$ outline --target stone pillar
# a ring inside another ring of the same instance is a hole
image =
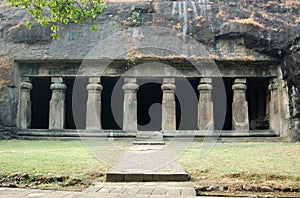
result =
[[[31,124],[31,106],[30,93],[32,89],[32,85],[29,80],[30,79],[27,79],[20,84],[20,94],[19,117],[19,127],[23,129],[25,129],[30,128]]]
[[[270,93],[269,112],[269,126],[275,133],[279,135],[280,133],[280,129],[279,112],[278,94],[278,87],[276,81],[276,79],[275,78],[270,80],[269,89]]]
[[[67,88],[65,84],[63,82],[63,78],[61,77],[54,77],[50,79],[52,83],[50,87],[52,91],[52,96],[50,102],[49,122],[49,129],[64,129],[65,119],[65,92]]]
[[[232,113],[232,126],[233,130],[242,131],[249,131],[249,127],[248,110],[248,104],[246,100],[246,94],[245,94],[247,86],[246,85],[246,79],[244,78],[236,78],[232,87],[234,94],[233,93]]]
[[[212,85],[211,86],[212,81],[211,78],[203,78],[200,80],[200,84],[198,86],[199,94],[198,113],[198,126],[199,130],[213,130],[214,128],[213,108],[213,104],[211,95]]]
[[[137,91],[139,87],[137,83],[136,85],[136,78],[125,78],[124,80],[124,84],[122,88],[124,91],[124,98],[123,117],[123,130],[129,132],[136,132],[137,130]]]
[[[100,130],[102,129],[101,120],[101,93],[103,89],[102,85],[100,83],[100,77],[90,77],[89,80],[89,84],[87,85],[88,95],[87,107],[86,120],[86,129],[89,130]]]
[[[163,81],[161,88],[163,92],[162,103],[162,130],[165,131],[175,131],[176,129],[176,108],[175,97],[174,93],[176,89],[175,82],[175,78],[164,78]]]

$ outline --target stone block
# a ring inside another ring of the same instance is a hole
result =
[[[234,82],[234,84],[246,84],[246,78],[236,78]]]
[[[106,174],[106,181],[109,182],[122,182],[124,181],[124,177],[125,175],[121,173],[117,173],[109,172]]]
[[[136,83],[137,79],[135,78],[131,78],[125,77],[124,79],[124,83]]]
[[[211,84],[212,82],[212,78],[201,78],[200,83],[201,84]]]
[[[129,174],[125,174],[124,177],[124,181],[127,182],[142,182],[144,179],[144,175],[140,173],[135,173],[137,174],[131,173]]]
[[[89,83],[100,83],[101,81],[100,77],[89,77]]]
[[[51,79],[51,83],[63,83],[63,78],[61,77],[52,77]]]
[[[163,80],[163,84],[175,84],[175,78],[164,78]]]

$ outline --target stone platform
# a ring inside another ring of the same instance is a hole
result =
[[[188,181],[189,177],[188,173],[175,161],[173,157],[169,151],[164,149],[164,146],[160,145],[134,145],[130,147],[129,151],[124,154],[111,169],[107,172],[106,177],[106,181],[113,182],[131,182],[170,181]]]

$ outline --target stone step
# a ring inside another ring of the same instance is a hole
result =
[[[170,181],[174,182],[185,181],[189,181],[189,176],[186,172],[180,173],[131,173],[117,172],[111,171],[106,174],[106,181],[109,182],[155,182]]]
[[[162,132],[158,131],[138,131],[136,135],[136,141],[163,141],[163,136]]]
[[[164,145],[167,144],[163,141],[135,141],[134,140],[133,145]]]

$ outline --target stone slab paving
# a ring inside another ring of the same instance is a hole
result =
[[[164,145],[132,145],[128,151],[124,153],[117,162],[106,174],[106,180],[110,182],[121,182],[125,181],[132,182],[139,181],[137,182],[150,181],[188,181],[189,177],[188,173],[176,162],[172,155],[168,150],[164,149]]]
[[[89,187],[82,192],[64,191],[43,190],[33,189],[6,188],[0,188],[0,198],[45,198],[43,197],[49,198],[53,197],[58,198],[78,198],[103,197],[107,198],[120,197],[131,197],[135,198],[140,197],[147,198],[178,197],[178,198],[185,197],[195,197],[195,191],[193,185],[193,183],[189,182],[131,182],[127,183],[123,182],[114,183],[110,182],[103,183],[98,183]]]

